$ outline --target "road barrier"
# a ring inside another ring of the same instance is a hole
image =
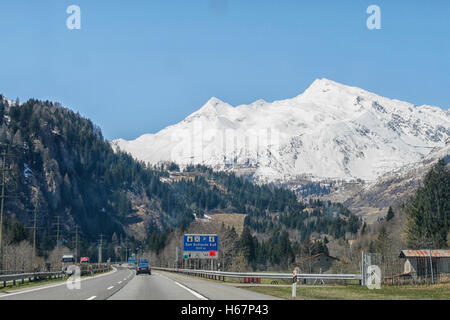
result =
[[[295,277],[296,282],[300,279],[307,279],[330,280],[354,280],[361,281],[362,278],[360,274],[297,274],[294,276],[292,273],[258,273],[236,272],[213,271],[209,270],[203,270],[181,269],[170,268],[152,267],[154,270],[158,270],[170,272],[181,273],[189,275],[218,280],[224,281],[225,277],[244,278],[255,278],[278,279],[291,279],[291,280]]]
[[[171,268],[153,267],[154,270],[158,270],[170,272],[181,273],[193,276],[197,276],[199,277],[225,281],[225,277],[243,278],[247,281],[253,278],[253,283],[257,278],[259,283],[261,278],[274,279],[292,279],[292,297],[295,298],[296,294],[297,283],[299,279],[332,280],[358,280],[362,285],[362,278],[361,274],[298,274],[294,271],[293,273],[255,273],[233,272],[203,270],[181,269]]]
[[[1,275],[0,278],[0,283],[3,283],[3,287],[6,287],[7,283],[12,281],[14,286],[16,283],[18,281],[23,284],[27,278],[29,282],[41,280],[47,280],[51,279],[62,278],[63,274],[60,272],[38,272],[36,273],[23,273],[19,274]]]
[[[19,282],[24,285],[25,280],[28,280],[29,282],[43,280],[47,280],[67,277],[68,275],[60,271],[57,272],[46,272],[24,273],[12,274],[0,275],[0,282],[5,288],[8,282],[12,282],[14,286]],[[85,270],[81,270],[81,276],[86,275],[93,274],[110,271],[112,266],[105,265],[97,268],[93,267]]]

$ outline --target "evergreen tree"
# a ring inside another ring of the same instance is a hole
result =
[[[395,215],[391,206],[390,205],[386,216],[386,221],[390,221]]]
[[[443,248],[447,246],[447,237],[449,232],[450,218],[450,171],[446,166],[445,160],[441,159],[427,174],[424,180],[424,186],[420,188],[408,204],[406,209],[408,217],[406,228],[407,239],[408,245],[412,248],[421,249],[433,247],[434,248]]]
[[[240,239],[240,247],[242,251],[244,256],[247,260],[250,263],[254,261],[255,257],[255,245],[253,237],[251,234],[249,226],[245,226]]]
[[[391,240],[384,226],[383,226],[379,234],[375,243],[375,248],[377,253],[379,253],[384,257],[385,257],[391,253]]]

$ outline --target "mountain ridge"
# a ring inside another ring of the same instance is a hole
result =
[[[450,136],[450,113],[437,107],[428,105],[416,106],[407,102],[383,97],[362,89],[345,85],[326,79],[317,79],[301,94],[293,98],[271,102],[259,100],[247,105],[243,104],[234,107],[227,103],[213,97],[199,109],[180,122],[153,134],[145,134],[132,141],[121,139],[111,141],[113,147],[130,153],[133,157],[151,164],[167,161],[172,161],[184,166],[191,164],[200,164],[210,166],[216,170],[229,170],[250,175],[254,181],[264,183],[284,183],[306,178],[315,181],[331,179],[351,181],[355,180],[374,181],[385,173],[420,160],[434,148],[441,147]]]

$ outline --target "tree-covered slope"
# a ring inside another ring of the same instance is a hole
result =
[[[158,238],[175,228],[185,229],[196,217],[201,217],[206,213],[226,212],[247,214],[246,224],[254,234],[269,234],[285,231],[298,240],[308,238],[313,232],[340,237],[346,232],[356,232],[360,221],[339,204],[316,202],[307,204],[299,202],[295,194],[291,191],[268,185],[256,185],[247,180],[232,173],[216,172],[210,168],[201,166],[189,166],[181,173],[176,163],[150,167],[119,150],[114,151],[102,135],[101,130],[89,120],[57,103],[32,99],[22,104],[10,102],[0,95],[0,147],[6,154],[7,195],[15,196],[6,200],[5,214],[8,219],[14,217],[24,225],[30,226],[32,215],[29,210],[38,209],[38,246],[42,252],[53,249],[57,235],[66,245],[73,248],[74,231],[79,231],[84,246],[94,247],[101,234],[106,242],[118,244],[126,239],[146,245],[151,238],[162,247],[165,243]]]

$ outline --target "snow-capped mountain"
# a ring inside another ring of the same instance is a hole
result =
[[[201,108],[176,125],[170,126],[155,134],[146,134],[132,141],[120,139],[112,141],[112,145],[130,153],[137,159],[153,164],[163,161],[172,161],[182,165],[195,164],[204,164],[219,170],[232,170],[252,174],[255,180],[261,182],[283,182],[305,179],[316,181],[327,179],[375,181],[379,176],[408,164],[419,161],[433,149],[443,147],[450,136],[450,112],[429,105],[415,106],[406,102],[385,98],[356,87],[347,86],[325,79],[318,79],[303,93],[294,98],[272,102],[260,100],[248,105],[232,106],[213,97]]]

